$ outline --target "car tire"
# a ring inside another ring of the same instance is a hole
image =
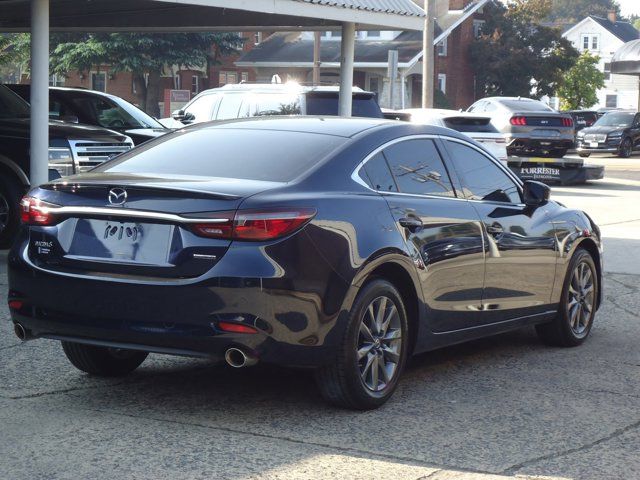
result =
[[[4,172],[0,172],[0,248],[8,248],[12,243],[15,237],[20,224],[20,214],[19,203],[24,191],[23,187],[14,181],[12,177],[7,177]]]
[[[91,375],[110,377],[114,377],[123,376],[131,372],[141,365],[148,355],[148,352],[112,348],[62,341],[62,346],[65,354],[71,363],[78,369]]]
[[[592,154],[590,153],[579,153],[579,156],[583,158],[587,158]]]
[[[564,347],[573,347],[582,344],[588,336],[592,327],[595,314],[599,290],[597,271],[593,258],[585,249],[578,248],[571,259],[563,285],[563,289],[558,313],[554,320],[548,323],[536,325],[536,330],[541,339],[547,344]]]
[[[393,394],[406,362],[408,347],[408,326],[406,312],[402,299],[397,289],[388,281],[381,279],[374,279],[365,285],[357,296],[348,318],[348,323],[343,340],[335,357],[332,362],[316,371],[316,380],[320,391],[324,399],[333,404],[345,408],[364,410],[374,409],[384,404]]]
[[[631,138],[627,137],[622,140],[618,152],[618,156],[621,158],[630,158],[633,152],[633,142]]]

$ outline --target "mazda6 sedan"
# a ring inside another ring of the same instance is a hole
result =
[[[409,356],[452,344],[532,325],[546,342],[567,347],[581,344],[587,338],[602,298],[602,249],[599,229],[587,215],[550,200],[548,186],[535,182],[523,183],[481,146],[467,137],[446,128],[374,119],[270,117],[191,126],[151,141],[88,172],[33,188],[21,202],[23,226],[9,256],[9,305],[16,333],[21,339],[46,338],[60,340],[69,362],[90,375],[125,375],[139,366],[150,352],[207,357],[240,368],[260,362],[314,369],[322,397],[335,404],[354,409],[377,408],[391,397]]]

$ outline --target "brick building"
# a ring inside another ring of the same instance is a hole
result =
[[[354,84],[364,89],[377,93],[381,106],[391,108],[403,108],[419,106],[421,102],[422,70],[422,32],[360,31],[356,39],[354,70]],[[483,6],[490,0],[436,0],[435,63],[434,76],[435,84],[446,96],[445,106],[456,109],[465,108],[475,101],[474,77],[469,56],[469,46],[481,29],[483,22]],[[240,57],[236,64],[239,68],[255,69],[257,81],[268,82],[276,73],[284,81],[311,82],[312,74],[314,36],[312,32],[277,32]],[[320,45],[321,70],[321,82],[335,84],[339,81],[340,31],[323,32]],[[389,50],[398,50],[398,78],[392,86],[387,73]]]

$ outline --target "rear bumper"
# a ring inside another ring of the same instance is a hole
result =
[[[506,139],[507,143],[507,149],[510,153],[517,152],[539,152],[562,149],[570,149],[574,147],[574,142],[572,138],[556,137],[558,138],[539,138],[523,136],[517,136],[507,135]]]
[[[36,268],[27,257],[23,246],[13,248],[8,258],[10,298],[22,301],[23,307],[11,310],[12,320],[21,324],[34,337],[49,338],[171,354],[208,357],[220,361],[229,347],[240,347],[258,357],[260,361],[291,366],[313,367],[325,364],[334,354],[343,324],[339,307],[332,313],[325,303],[336,304],[335,300],[324,298],[315,287],[316,280],[308,280],[304,288],[295,289],[291,278],[225,277],[208,277],[189,283],[167,285],[74,277]],[[218,326],[219,321],[237,322],[257,328],[255,335],[224,332]],[[223,259],[233,263],[233,255],[225,255]]]

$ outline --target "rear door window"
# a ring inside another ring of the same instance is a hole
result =
[[[397,192],[398,190],[384,155],[380,151],[366,163],[360,171],[360,176],[372,189],[383,192]]]
[[[384,149],[384,154],[387,160],[399,191],[410,194],[433,195],[448,197],[455,197],[455,192],[445,166],[432,139],[411,139],[394,144]]]
[[[309,92],[306,97],[306,115],[337,116],[339,109],[338,92]],[[352,116],[357,117],[383,118],[380,108],[373,95],[369,94],[356,94],[353,95],[352,104]]]

